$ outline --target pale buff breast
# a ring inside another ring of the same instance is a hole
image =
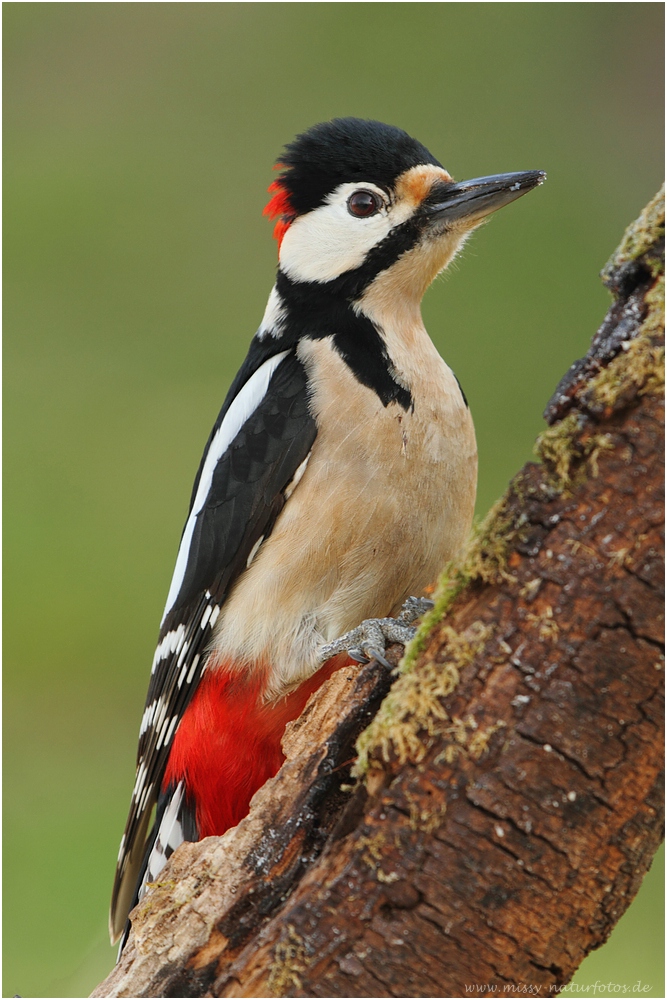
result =
[[[223,608],[216,631],[215,647],[221,657],[247,664],[271,665],[273,695],[309,676],[318,665],[317,652],[322,643],[336,638],[365,618],[397,613],[407,595],[420,594],[462,545],[468,533],[473,514],[477,466],[474,428],[455,379],[424,331],[403,352],[394,345],[392,360],[414,396],[414,410],[406,412],[395,403],[385,408],[374,391],[361,385],[328,341],[303,341],[298,350],[313,385],[311,406],[318,423],[318,434],[304,473],[276,523],[269,541],[261,546],[249,569],[239,578]]]

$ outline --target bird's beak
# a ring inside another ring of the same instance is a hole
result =
[[[546,173],[542,171],[524,171],[484,177],[461,182],[437,183],[422,204],[422,211],[428,221],[445,223],[464,222],[472,225],[546,181]]]

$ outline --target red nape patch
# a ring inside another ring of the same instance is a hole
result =
[[[290,203],[289,193],[279,178],[271,183],[268,190],[273,195],[262,212],[271,219],[278,218],[274,230],[274,237],[277,241],[279,249],[285,234],[297,214]]]
[[[268,779],[276,774],[283,762],[281,740],[286,724],[300,715],[310,695],[336,670],[352,662],[345,654],[331,659],[311,678],[286,697],[273,704],[264,703],[262,696],[267,675],[255,673],[251,677],[222,668],[205,673],[176,733],[163,782],[164,788],[185,778],[187,795],[195,803],[197,826],[200,838],[221,834],[236,824],[247,814],[251,797]]]

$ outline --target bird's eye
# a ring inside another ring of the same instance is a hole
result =
[[[349,198],[347,203],[348,211],[354,216],[360,218],[370,217],[378,212],[382,203],[380,197],[374,192],[367,190],[360,190],[353,193]]]

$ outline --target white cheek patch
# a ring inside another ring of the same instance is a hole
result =
[[[280,250],[280,269],[294,281],[326,282],[360,266],[371,248],[382,241],[396,225],[400,224],[411,213],[400,206],[386,206],[386,195],[372,183],[343,183],[329,196],[324,204],[295,220],[286,232]],[[382,198],[383,206],[378,213],[367,218],[356,218],[348,212],[347,201],[351,194],[361,189],[374,191]]]

